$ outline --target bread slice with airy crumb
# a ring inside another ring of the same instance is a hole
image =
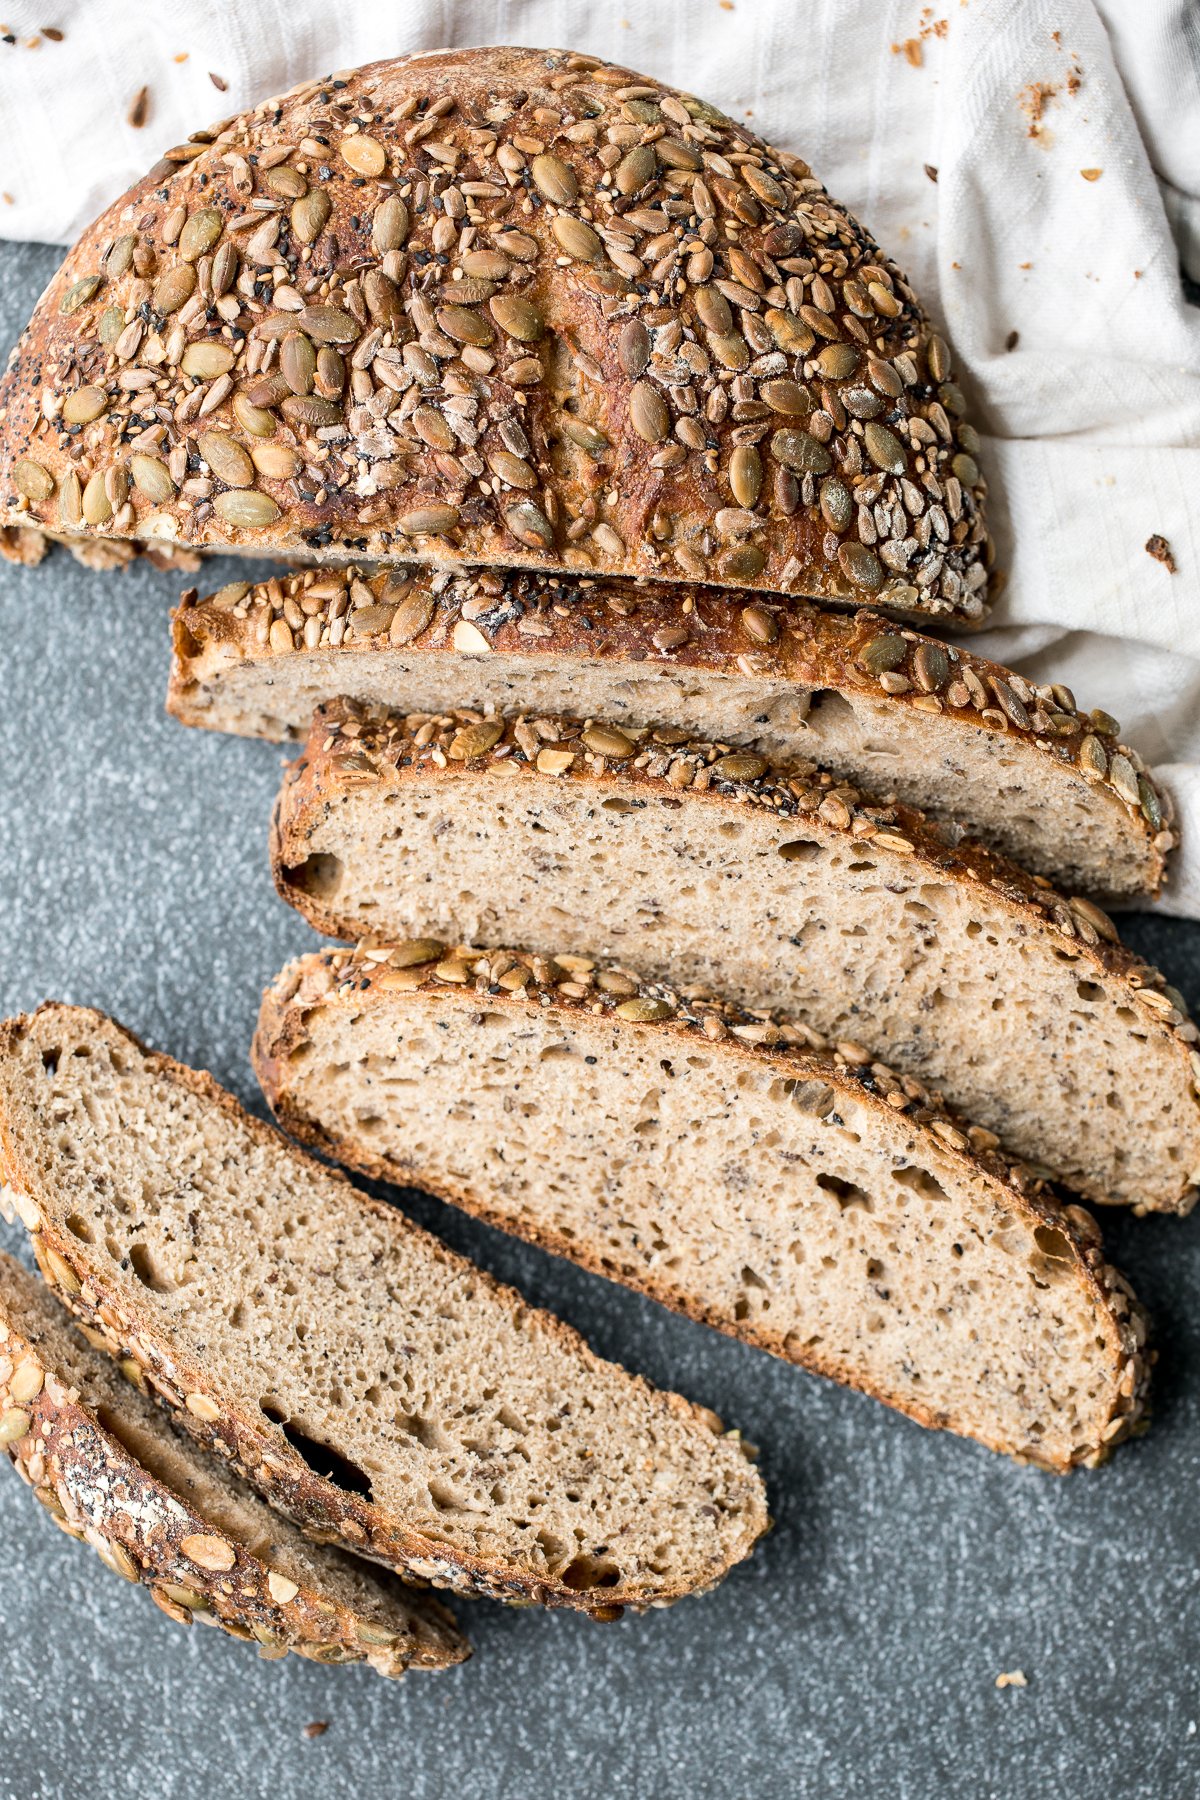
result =
[[[281,1123],[310,1144],[373,1176],[421,1187],[719,1329],[882,1399],[925,1424],[944,1427],[1057,1471],[1094,1460],[1139,1422],[1146,1372],[1143,1317],[1123,1281],[1104,1261],[1095,1222],[1077,1207],[1063,1208],[1030,1173],[997,1153],[988,1134],[962,1126],[916,1083],[821,1046],[797,1021],[764,1021],[729,1005],[699,1004],[583,958],[454,951],[414,942],[393,949],[327,950],[290,964],[264,998],[253,1055],[260,1081]]]
[[[341,701],[316,714],[303,757],[286,773],[274,816],[272,858],[277,888],[319,930],[350,941],[418,936],[487,947],[545,947],[624,962],[646,978],[735,996],[743,1004],[798,1013],[830,1040],[849,1040],[940,1090],[967,1117],[997,1133],[1010,1151],[1048,1169],[1089,1199],[1181,1212],[1194,1204],[1200,1172],[1197,1029],[1162,976],[1121,946],[1110,918],[1086,898],[1068,897],[975,843],[955,843],[918,812],[880,802],[806,764],[780,764],[666,731],[640,731],[562,717],[482,719],[467,713],[403,717]]]
[[[710,1587],[749,1552],[768,1523],[762,1483],[738,1439],[711,1414],[597,1357],[575,1332],[290,1144],[273,1128],[251,1117],[209,1077],[147,1050],[103,1014],[53,1003],[0,1026],[0,1148],[15,1206],[55,1292],[122,1357],[133,1357],[177,1419],[301,1527],[438,1586],[612,1617],[623,1605],[655,1606]]]
[[[1122,902],[1158,891],[1175,838],[1171,803],[1107,714],[1083,711],[1062,685],[1032,686],[1012,670],[864,611],[852,616],[795,600],[785,603],[697,587],[685,609],[669,584],[598,581],[479,569],[452,574],[413,567],[400,571],[308,570],[254,584],[238,582],[201,601],[187,595],[175,615],[168,709],[187,724],[277,739],[305,735],[315,707],[343,695],[411,714],[457,708],[537,716],[564,712],[605,720],[621,729],[669,728],[780,758],[804,757],[876,792],[923,809],[1075,891]]]
[[[126,1358],[124,1372],[85,1339],[91,1328],[76,1328],[45,1286],[12,1258],[0,1252],[0,1439],[12,1464],[67,1535],[86,1541],[113,1572],[147,1587],[155,1603],[173,1620],[217,1625],[235,1637],[256,1641],[262,1656],[277,1660],[290,1651],[323,1663],[366,1663],[385,1676],[398,1679],[407,1669],[439,1669],[464,1661],[470,1648],[441,1604],[333,1546],[311,1542],[216,1459],[207,1456],[152,1403],[140,1363]]]

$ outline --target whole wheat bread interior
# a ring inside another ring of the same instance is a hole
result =
[[[434,946],[409,943],[395,950],[324,951],[289,965],[266,995],[255,1043],[255,1068],[280,1122],[320,1148],[375,1176],[422,1187],[734,1335],[871,1393],[917,1418],[1058,1469],[1095,1458],[1141,1411],[1143,1321],[1120,1280],[1103,1264],[1095,1222],[1077,1208],[1064,1210],[1029,1177],[948,1118],[912,1081],[811,1048],[795,1023],[772,1029],[730,1005],[692,1006],[668,988],[647,988],[590,960],[457,951],[437,961]]]
[[[596,1357],[575,1333],[308,1157],[245,1112],[209,1078],[150,1052],[99,1013],[54,1005],[6,1024],[0,1044],[0,1142],[22,1219],[32,1228],[44,1271],[76,1311],[102,1322],[124,1354],[134,1340],[153,1356],[150,1377],[190,1431],[231,1454],[266,1496],[303,1522],[443,1585],[607,1613],[625,1603],[649,1604],[709,1586],[747,1553],[766,1523],[761,1483],[734,1437],[719,1435],[712,1416]]]
[[[649,977],[799,1013],[826,1038],[851,1040],[943,1091],[951,1104],[1087,1196],[1148,1209],[1187,1210],[1200,1167],[1197,1032],[1160,976],[1118,945],[1110,919],[1087,901],[1066,898],[974,845],[948,846],[917,814],[880,805],[823,775],[768,766],[763,758],[562,720],[398,719],[339,704],[316,717],[305,754],[285,778],[276,813],[273,854],[279,890],[321,930],[344,939],[426,937],[484,947],[561,945],[566,950],[616,960]]]
[[[134,1383],[145,1379],[137,1363],[127,1361],[128,1376],[89,1343],[45,1285],[12,1258],[0,1252],[0,1389],[28,1419],[27,1433],[7,1439],[7,1449],[68,1530],[85,1536],[126,1574],[147,1583],[177,1616],[239,1623],[265,1643],[279,1642],[322,1660],[370,1660],[383,1674],[398,1675],[408,1667],[443,1667],[462,1660],[469,1650],[444,1607],[331,1545],[312,1543],[222,1464],[173,1427],[168,1415]]]
[[[807,758],[878,793],[923,808],[1074,891],[1124,900],[1157,891],[1174,838],[1171,806],[1109,716],[1083,710],[1061,685],[1033,687],[1015,672],[867,613],[852,616],[796,602],[783,606],[698,586],[683,606],[678,591],[661,583],[585,582],[487,570],[451,575],[413,568],[388,572],[310,570],[256,584],[234,583],[204,601],[186,599],[176,613],[168,708],[186,723],[276,739],[304,735],[316,706],[342,695],[407,713],[436,713],[446,708],[536,716],[570,713],[633,728],[674,727],[702,740],[752,747],[775,759]]]

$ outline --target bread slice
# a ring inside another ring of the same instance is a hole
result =
[[[739,1440],[712,1415],[599,1359],[574,1332],[304,1154],[246,1112],[208,1077],[146,1050],[112,1021],[88,1010],[51,1004],[0,1027],[0,1151],[43,1272],[74,1312],[101,1330],[114,1353],[140,1362],[149,1385],[186,1427],[302,1527],[440,1587],[612,1616],[624,1605],[653,1606],[711,1586],[748,1553],[767,1523],[762,1484]]]
[[[773,148],[709,104],[643,76],[568,52],[494,46],[420,53],[310,83],[177,145],[83,235],[44,294],[0,384],[0,527],[35,525],[72,535],[260,552],[291,561],[408,560],[657,577],[877,604],[900,615],[978,623],[985,614],[989,554],[978,444],[948,351],[898,268],[797,157]]]
[[[291,963],[265,996],[254,1047],[255,1070],[281,1123],[306,1141],[371,1175],[423,1188],[746,1341],[874,1395],[913,1417],[1057,1470],[1095,1460],[1138,1422],[1145,1384],[1144,1321],[1125,1284],[1104,1262],[1094,1221],[1077,1207],[1062,1208],[1029,1172],[996,1153],[994,1136],[961,1125],[915,1082],[833,1051],[799,1024],[752,1016],[726,1004],[697,1004],[588,959],[455,950],[437,959],[432,944],[325,951]]]
[[[386,1677],[398,1678],[409,1668],[440,1669],[465,1660],[470,1649],[443,1606],[334,1547],[309,1542],[240,1480],[172,1427],[150,1398],[140,1363],[126,1359],[124,1380],[110,1360],[88,1345],[44,1286],[13,1259],[0,1252],[0,1437],[11,1461],[61,1529],[88,1543],[115,1573],[148,1587],[156,1604],[173,1620],[218,1625],[234,1636],[258,1642],[261,1655],[274,1660],[290,1651],[323,1663],[367,1663]]]
[[[795,602],[783,608],[749,595],[698,589],[684,618],[676,591],[661,583],[591,582],[477,571],[451,576],[414,567],[401,572],[306,571],[256,584],[237,582],[204,601],[187,596],[176,613],[168,709],[188,724],[280,739],[306,733],[315,705],[343,695],[410,713],[465,706],[483,713],[575,713],[637,728],[670,726],[782,757],[805,756],[866,787],[929,811],[1074,890],[1123,901],[1158,891],[1173,838],[1171,806],[1107,714],[1082,712],[1065,687],[1033,688],[1013,671],[863,612],[853,616]]]
[[[1180,996],[1119,943],[1109,917],[1087,900],[1070,899],[976,845],[947,843],[917,812],[881,805],[805,765],[770,765],[760,755],[692,743],[678,732],[639,733],[559,718],[479,720],[478,715],[399,718],[339,701],[315,717],[305,753],[285,776],[272,829],[272,855],[278,889],[320,930],[345,939],[426,937],[486,947],[560,945],[568,952],[619,960],[650,979],[735,995],[748,1006],[797,1011],[830,1040],[848,1039],[945,1092],[948,1102],[1001,1137],[1009,1150],[1053,1171],[1086,1196],[1152,1210],[1188,1210],[1200,1179],[1200,1054]]]

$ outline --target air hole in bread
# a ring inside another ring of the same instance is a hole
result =
[[[1093,1003],[1103,1001],[1105,997],[1103,988],[1096,983],[1084,980],[1080,980],[1076,985],[1076,991],[1080,999],[1086,1002]]]
[[[821,1171],[816,1177],[816,1185],[834,1197],[843,1211],[851,1209],[858,1209],[869,1213],[874,1211],[874,1201],[866,1191],[852,1182]]]
[[[892,1179],[899,1185],[919,1195],[924,1199],[935,1202],[947,1202],[950,1198],[941,1183],[926,1169],[917,1165],[911,1165],[893,1171]]]
[[[135,1243],[130,1246],[128,1254],[130,1266],[137,1279],[147,1288],[158,1293],[169,1293],[175,1290],[176,1284],[155,1262],[148,1246],[142,1243]]]
[[[368,1499],[372,1498],[372,1484],[369,1476],[361,1466],[330,1446],[310,1436],[282,1413],[282,1409],[268,1396],[260,1401],[261,1410],[268,1419],[279,1425],[287,1441],[312,1471],[347,1492],[358,1494]]]
[[[338,857],[325,853],[318,853],[310,856],[301,863],[291,866],[284,871],[284,878],[289,885],[316,898],[327,899],[336,894],[343,877],[343,865]]]
[[[94,1243],[94,1233],[91,1225],[78,1213],[70,1213],[65,1221],[68,1230],[79,1240],[89,1244]]]
[[[620,1569],[611,1562],[595,1557],[582,1554],[576,1556],[563,1570],[560,1576],[561,1583],[573,1591],[582,1592],[597,1588],[615,1587],[620,1581]]]
[[[822,855],[822,845],[811,840],[798,839],[786,842],[778,847],[778,854],[784,861],[799,862],[811,862],[816,860]]]
[[[47,1075],[54,1076],[57,1072],[61,1051],[56,1047],[43,1049],[41,1058],[43,1067]]]

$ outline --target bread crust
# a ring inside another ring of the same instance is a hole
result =
[[[986,611],[985,485],[949,353],[899,271],[797,157],[773,149],[710,106],[633,73],[569,52],[493,47],[422,53],[307,84],[176,146],[83,235],[46,291],[0,382],[0,524],[336,562],[363,556],[643,575],[879,604],[895,614],[978,624]]]
[[[466,1660],[471,1650],[449,1613],[433,1597],[412,1597],[414,1620],[408,1638],[389,1637],[358,1620],[352,1609],[288,1580],[293,1595],[281,1604],[271,1591],[272,1569],[148,1470],[98,1418],[36,1340],[21,1331],[0,1298],[0,1412],[17,1430],[24,1415],[25,1430],[4,1444],[10,1461],[58,1526],[70,1536],[90,1544],[114,1573],[147,1587],[157,1606],[178,1623],[189,1624],[195,1617],[216,1623],[233,1636],[254,1640],[271,1657],[290,1651],[323,1663],[367,1663],[382,1674],[396,1680],[409,1668],[441,1669]],[[34,1371],[42,1374],[37,1394],[29,1400],[11,1387]]]
[[[579,1592],[555,1578],[498,1565],[443,1541],[431,1539],[370,1502],[314,1473],[275,1425],[231,1408],[199,1361],[177,1347],[155,1315],[126,1308],[88,1251],[38,1200],[36,1175],[22,1161],[0,1092],[0,1156],[17,1215],[30,1234],[42,1274],[69,1310],[99,1331],[110,1354],[139,1362],[149,1387],[193,1437],[228,1464],[310,1537],[333,1543],[438,1588],[520,1604],[566,1607],[606,1620],[619,1617],[623,1608],[665,1604],[713,1585],[750,1552],[768,1524],[762,1484],[734,1441],[714,1447],[737,1471],[742,1502],[742,1531],[725,1564],[713,1570],[711,1581],[649,1592],[628,1583]],[[48,1001],[34,1013],[0,1023],[0,1065],[32,1022],[59,1012],[131,1044],[157,1073],[191,1091],[254,1138],[277,1144],[275,1129],[250,1115],[205,1071],[194,1070],[148,1048],[121,1024],[90,1010]],[[344,1177],[319,1165],[322,1178],[332,1177],[390,1232],[413,1236],[431,1256],[453,1266],[465,1267],[504,1304],[532,1313],[524,1298],[411,1222],[354,1187]],[[712,1415],[675,1393],[656,1388],[642,1376],[628,1374],[629,1383],[655,1405],[709,1434]],[[541,1311],[542,1328],[586,1368],[607,1366],[570,1325]],[[189,1395],[203,1395],[214,1418],[203,1419],[185,1403]],[[304,1152],[289,1146],[299,1162],[309,1161]]]
[[[416,566],[394,572],[304,571],[251,586],[240,581],[203,600],[187,596],[173,615],[173,655],[166,707],[186,724],[286,738],[281,722],[247,719],[222,687],[223,678],[253,663],[285,686],[291,669],[301,677],[319,650],[336,662],[324,700],[350,694],[392,656],[443,662],[448,696],[463,658],[514,657],[532,669],[594,660],[625,669],[705,671],[808,693],[824,689],[854,695],[899,716],[928,722],[932,714],[960,729],[963,758],[979,744],[1031,751],[1030,783],[1043,780],[1046,764],[1073,770],[1087,782],[1100,821],[1120,842],[1125,856],[1104,893],[1125,898],[1158,893],[1175,841],[1172,803],[1121,737],[1118,722],[1101,711],[1084,712],[1061,685],[1033,688],[1021,676],[960,646],[946,645],[864,609],[852,615],[797,601],[778,606],[751,594],[696,588],[684,615],[677,590],[661,583],[587,582],[526,574],[472,571],[448,579]],[[730,741],[755,742],[754,720],[729,721]],[[640,726],[674,723],[665,717],[633,719]],[[954,814],[968,830],[976,830],[967,808]],[[801,732],[791,753],[806,754]]]
[[[277,891],[322,934],[353,942],[363,924],[291,877],[310,855],[311,839],[339,794],[368,785],[402,794],[419,781],[486,783],[495,779],[573,784],[593,793],[616,782],[633,798],[718,809],[734,820],[745,805],[766,809],[775,819],[795,819],[807,835],[872,843],[876,851],[903,857],[905,869],[924,868],[930,880],[977,886],[1026,933],[1051,933],[1069,944],[1082,970],[1121,984],[1124,1000],[1145,1021],[1146,1039],[1169,1055],[1200,1129],[1200,1036],[1181,996],[1158,971],[1121,943],[1111,919],[1091,901],[1059,891],[970,839],[952,844],[921,813],[898,804],[883,805],[808,765],[770,765],[762,758],[729,758],[723,746],[660,744],[647,732],[620,763],[589,751],[580,739],[580,721],[557,720],[560,735],[551,745],[522,720],[497,720],[494,740],[480,755],[463,754],[466,715],[440,715],[430,722],[340,700],[316,711],[303,753],[285,771],[270,825],[270,858]],[[1185,1168],[1170,1202],[1154,1209],[1187,1213],[1195,1203],[1197,1171]],[[546,774],[537,766],[547,747],[571,752],[570,766]],[[676,763],[687,763],[692,771],[685,785],[672,776]],[[622,727],[628,741],[639,736]]]
[[[1081,1462],[1094,1466],[1115,1444],[1138,1429],[1145,1407],[1149,1373],[1146,1315],[1121,1274],[1105,1261],[1096,1221],[1079,1206],[1064,1203],[1028,1166],[1002,1152],[993,1135],[966,1124],[918,1082],[813,1045],[814,1034],[797,1022],[751,1014],[726,1001],[690,1002],[662,984],[624,982],[619,993],[597,986],[591,971],[515,951],[484,954],[464,948],[417,966],[396,967],[386,946],[369,949],[326,949],[295,959],[265,992],[250,1056],[260,1085],[278,1121],[291,1135],[373,1179],[424,1188],[467,1212],[731,1336],[832,1380],[855,1387],[931,1429],[963,1430],[953,1416],[850,1374],[840,1362],[807,1345],[797,1350],[761,1319],[748,1324],[632,1265],[614,1273],[610,1254],[493,1208],[470,1189],[436,1178],[425,1167],[381,1156],[362,1139],[333,1137],[295,1101],[288,1083],[289,1058],[308,1041],[305,1016],[312,1007],[347,1005],[361,1011],[399,991],[419,997],[435,1016],[440,1009],[504,1011],[620,1017],[619,1008],[639,999],[668,1010],[662,1018],[638,1018],[625,1028],[661,1037],[666,1061],[683,1057],[699,1043],[749,1067],[770,1067],[782,1080],[852,1094],[854,1100],[894,1126],[898,1112],[922,1135],[929,1132],[964,1173],[982,1174],[1002,1189],[1005,1207],[1032,1226],[1048,1225],[1069,1240],[1072,1277],[1084,1290],[1107,1341],[1113,1405],[1093,1447],[1070,1462],[1041,1459],[996,1437],[979,1436],[986,1446],[1061,1473]],[[496,974],[525,969],[530,978],[516,990],[500,985]]]

